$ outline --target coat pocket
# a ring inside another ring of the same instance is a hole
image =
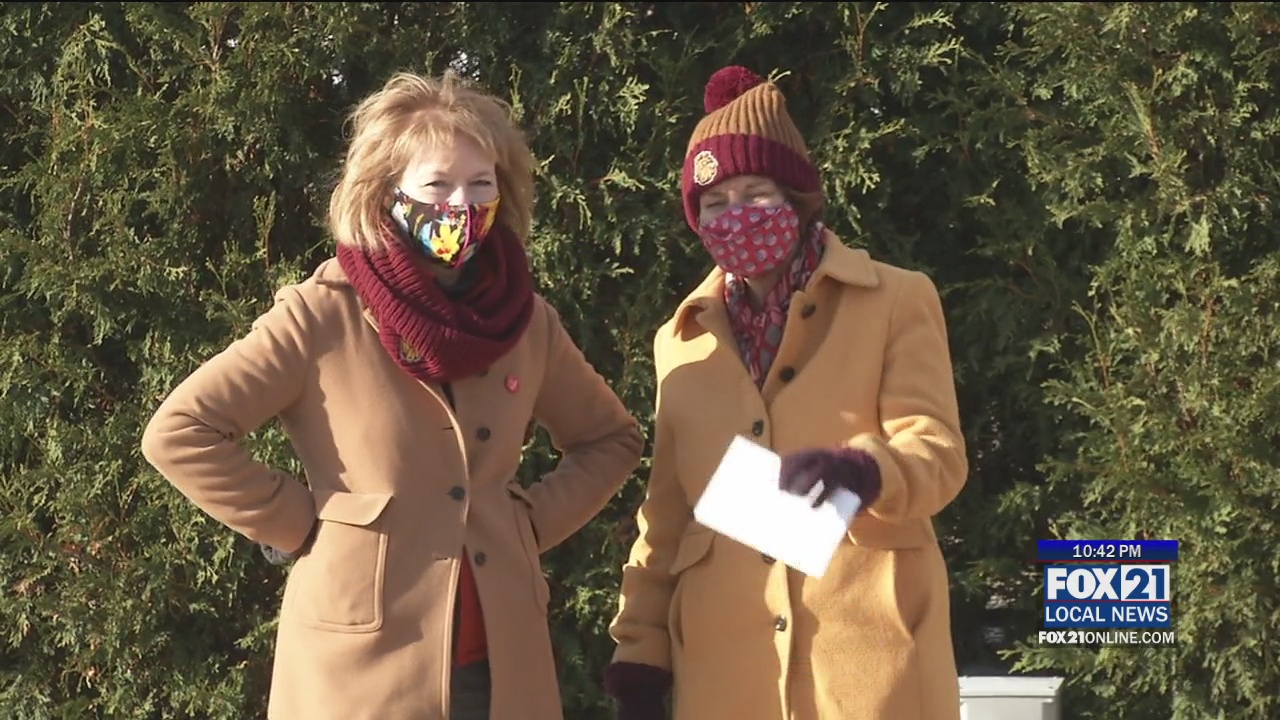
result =
[[[714,538],[714,531],[701,526],[691,526],[682,536],[669,570],[672,575],[678,575],[699,563],[710,551]]]
[[[681,656],[683,649],[683,621],[682,602],[687,589],[686,580],[682,575],[705,559],[710,554],[715,533],[707,528],[691,524],[690,529],[686,530],[679,543],[669,571],[675,578],[668,613],[668,631],[674,656]]]
[[[546,613],[550,600],[550,589],[541,565],[539,545],[531,514],[532,500],[525,489],[517,483],[508,483],[507,489],[513,500],[512,504],[516,525],[532,576],[534,595],[540,609]]]
[[[849,539],[856,545],[870,549],[887,550],[918,548],[927,546],[936,540],[929,520],[911,520],[901,524],[886,523],[870,515],[859,515],[854,520],[848,533]]]
[[[333,632],[362,633],[377,631],[383,623],[383,594],[388,535],[384,511],[392,498],[390,494],[317,491],[314,496],[319,525],[311,548],[295,564],[290,573],[286,595],[285,609],[293,621],[309,627]]]
[[[887,553],[892,580],[892,594],[887,611],[892,619],[892,624],[907,638],[917,642],[920,629],[930,614],[948,612],[949,597],[947,583],[947,571],[939,549],[935,546],[894,550]]]

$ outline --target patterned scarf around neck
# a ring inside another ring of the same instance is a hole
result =
[[[344,246],[338,249],[338,260],[361,300],[377,320],[381,344],[402,369],[421,381],[442,383],[453,382],[478,373],[508,352],[522,336],[533,314],[533,287],[527,256],[517,237],[502,225],[495,225],[486,241],[465,267],[470,287],[460,297],[452,297],[436,281],[434,277],[415,260],[410,249],[389,228],[384,251],[371,253]]]
[[[803,289],[820,263],[824,250],[822,224],[815,223],[806,239],[798,249],[788,269],[766,295],[758,308],[744,278],[731,274],[726,276],[724,298],[740,354],[757,388],[762,387],[779,349],[792,297],[795,291]]]

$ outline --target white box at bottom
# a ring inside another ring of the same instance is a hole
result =
[[[960,677],[961,720],[1060,720],[1061,710],[1058,699],[1062,678],[1054,677],[1034,677],[993,676],[989,677]]]

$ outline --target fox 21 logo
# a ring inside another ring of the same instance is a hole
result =
[[[1139,602],[1171,602],[1170,566],[1166,564],[1152,565],[1124,565],[1116,564],[1093,566],[1050,566],[1045,568],[1045,586],[1046,600],[1050,602],[1096,601]]]

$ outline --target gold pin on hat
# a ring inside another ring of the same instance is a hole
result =
[[[409,343],[406,339],[402,337],[399,342],[399,353],[402,360],[411,363],[416,363],[422,359],[421,353]]]
[[[700,186],[705,186],[711,184],[718,175],[719,167],[719,163],[717,159],[710,150],[702,150],[694,157],[693,164],[693,178],[695,183]]]

